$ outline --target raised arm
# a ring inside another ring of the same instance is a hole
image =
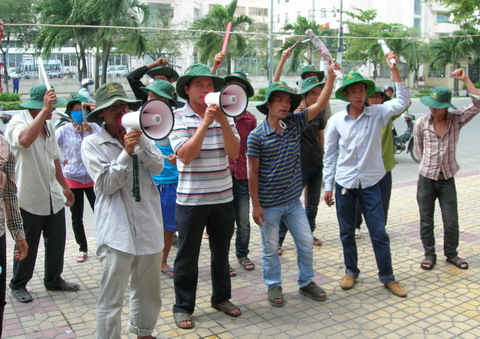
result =
[[[327,80],[323,89],[321,93],[314,104],[313,104],[308,107],[307,118],[309,122],[317,115],[325,109],[330,99],[332,92],[334,83],[336,76],[334,69],[340,69],[340,65],[334,60],[333,66],[328,58],[327,62],[328,66],[327,67],[328,75]]]
[[[274,74],[273,80],[271,81],[275,82],[279,81],[281,77],[284,65],[289,58],[291,57],[292,53],[292,49],[288,48],[282,52],[282,56]]]

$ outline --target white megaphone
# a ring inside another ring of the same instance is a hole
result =
[[[248,103],[248,99],[246,91],[240,85],[236,84],[229,84],[224,86],[220,92],[216,92],[208,93],[204,98],[204,102],[207,106],[213,104],[219,106],[226,115],[232,117],[236,117],[242,114],[246,110]]]
[[[127,130],[132,129],[141,130],[145,136],[150,139],[157,140],[163,139],[169,135],[173,128],[174,124],[174,117],[173,112],[169,105],[163,101],[158,99],[154,99],[146,102],[140,109],[139,111],[127,113],[121,116],[117,122]]]

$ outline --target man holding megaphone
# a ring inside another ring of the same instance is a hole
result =
[[[94,181],[96,197],[94,218],[97,253],[102,266],[102,272],[97,311],[97,338],[120,338],[122,332],[121,323],[121,312],[125,289],[130,279],[130,316],[128,330],[141,338],[150,338],[158,317],[161,304],[160,281],[160,264],[164,240],[162,214],[158,202],[160,197],[150,173],[159,174],[163,169],[163,157],[152,141],[145,137],[141,131],[134,129],[128,132],[118,123],[122,116],[141,105],[140,101],[128,99],[122,86],[117,83],[107,83],[99,88],[95,94],[96,109],[87,116],[87,122],[95,122],[103,126],[99,132],[85,138],[82,144],[82,159],[89,174]],[[132,195],[133,181],[132,175],[134,151],[138,157],[138,172],[142,202],[136,201]]]
[[[219,106],[213,104],[206,106],[204,98],[207,94],[221,89],[224,83],[224,79],[212,75],[206,65],[196,64],[187,68],[185,75],[179,78],[176,85],[178,95],[187,101],[186,105],[176,113],[174,129],[169,137],[173,149],[177,155],[177,164],[179,172],[179,181],[177,191],[176,218],[179,235],[179,246],[174,265],[174,277],[176,300],[173,310],[175,322],[178,327],[188,329],[195,326],[191,315],[195,308],[196,291],[198,280],[198,259],[205,225],[208,232],[212,259],[211,263],[212,289],[211,306],[234,318],[242,314],[240,309],[230,302],[231,294],[231,286],[228,258],[231,238],[234,230],[235,214],[232,199],[232,181],[227,158],[237,159],[240,148],[239,137],[234,126],[233,119],[224,114]]]

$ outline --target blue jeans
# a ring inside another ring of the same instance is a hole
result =
[[[419,175],[419,179],[417,185],[417,201],[419,206],[420,218],[420,234],[425,252],[425,257],[432,257],[436,259],[434,229],[434,220],[435,200],[438,198],[442,216],[444,232],[444,254],[449,260],[458,256],[457,248],[459,243],[459,230],[456,187],[454,178],[436,181]]]
[[[265,283],[269,289],[282,285],[280,260],[278,254],[279,232],[279,225],[282,218],[286,223],[297,248],[297,264],[299,268],[298,280],[298,284],[301,289],[312,281],[314,276],[313,265],[313,239],[304,209],[299,199],[291,203],[281,206],[263,209],[265,217],[265,224],[261,227],[263,276]]]
[[[337,216],[340,227],[340,236],[343,248],[346,273],[357,278],[360,272],[357,265],[358,259],[355,237],[355,204],[357,199],[360,203],[370,235],[379,272],[380,281],[385,284],[395,281],[392,265],[390,247],[390,240],[385,228],[385,218],[379,185],[378,183],[373,186],[367,188],[349,189],[342,193],[343,187],[336,183],[335,193]]]
[[[235,240],[236,255],[238,259],[245,257],[249,254],[250,229],[251,229],[249,220],[250,216],[249,211],[249,199],[248,180],[244,179],[238,180],[232,177],[233,185],[233,201],[235,212],[235,220],[237,229],[236,232],[236,242]]]
[[[320,202],[321,191],[322,177],[322,167],[316,167],[314,168],[302,168],[302,183],[306,193],[305,200],[305,209],[307,217],[310,227],[312,234],[316,228],[316,224],[315,220],[317,215],[319,202]],[[282,245],[286,235],[287,231],[287,227],[283,219],[280,225],[280,238],[279,245]]]

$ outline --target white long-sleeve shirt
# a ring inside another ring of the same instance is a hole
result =
[[[126,253],[137,255],[153,254],[162,251],[164,242],[163,231],[163,221],[159,193],[154,183],[150,173],[157,175],[163,170],[163,156],[151,139],[144,144],[145,148],[140,151],[138,155],[139,160],[140,202],[135,202],[132,192],[133,183],[132,158],[123,150],[123,146],[116,140],[103,128],[99,132],[85,138],[82,144],[82,160],[89,174],[95,183],[94,188],[96,196],[94,219],[95,225],[95,237],[97,249],[104,245]]]

